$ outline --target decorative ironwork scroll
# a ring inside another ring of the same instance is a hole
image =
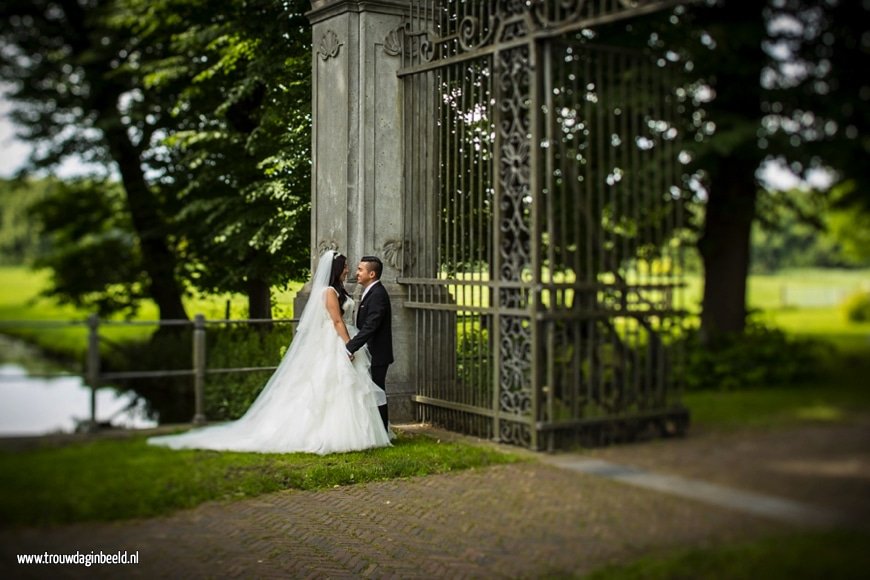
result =
[[[446,0],[434,8],[412,7],[412,14],[417,13],[417,20],[436,23],[432,28],[418,29],[410,21],[405,27],[404,38],[422,37],[418,45],[427,49],[418,51],[416,64],[452,59],[475,51],[496,49],[500,44],[528,38],[584,28],[600,22],[635,16],[641,13],[652,12],[677,4],[676,0],[615,0],[604,2],[589,0],[481,0],[470,2],[459,0]]]
[[[528,45],[522,45],[496,54],[496,104],[499,114],[497,128],[499,149],[498,153],[499,209],[499,230],[501,243],[498,249],[500,266],[499,280],[503,282],[521,283],[531,264],[531,225],[530,124],[531,120],[530,105],[531,70]],[[500,407],[507,415],[530,416],[532,404],[531,354],[532,350],[531,322],[528,316],[501,314],[500,319]],[[498,290],[498,308],[516,311],[528,308],[528,290],[521,287],[503,287]],[[502,427],[501,437],[507,441],[522,444],[527,436],[525,430],[505,423]]]

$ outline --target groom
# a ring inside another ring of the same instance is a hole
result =
[[[379,258],[372,256],[364,256],[358,264],[357,279],[363,290],[357,313],[356,325],[360,331],[345,346],[351,356],[365,344],[368,346],[372,361],[371,371],[373,383],[385,391],[385,380],[389,365],[394,362],[392,343],[391,316],[391,305],[389,295],[380,281],[384,266]],[[389,433],[387,404],[378,407],[385,427]]]

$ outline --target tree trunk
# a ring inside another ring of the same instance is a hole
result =
[[[712,182],[707,206],[704,233],[698,244],[703,262],[705,274],[701,322],[701,336],[704,343],[709,345],[724,334],[741,333],[745,328],[747,279],[750,262],[750,234],[755,215],[757,188],[754,177],[754,168],[745,163],[736,162],[732,164],[723,164],[728,170],[724,171]]]
[[[254,319],[272,319],[271,302],[270,287],[267,281],[260,279],[250,278],[247,282],[247,290],[249,309],[249,318]]]
[[[112,156],[119,168],[133,225],[140,242],[143,259],[143,265],[150,279],[149,294],[158,306],[160,319],[189,319],[182,301],[182,290],[175,277],[175,257],[168,245],[165,235],[163,222],[158,211],[158,202],[145,180],[141,167],[140,158],[137,150],[133,145],[119,120],[112,124],[102,128]]]
[[[103,133],[110,155],[119,168],[133,227],[139,239],[143,260],[143,266],[150,279],[148,293],[158,306],[160,319],[188,319],[182,300],[182,290],[175,277],[175,257],[167,242],[163,221],[159,213],[159,203],[145,180],[142,166],[141,151],[132,143],[117,107],[121,96],[128,88],[106,73],[115,67],[111,64],[112,54],[98,50],[92,44],[94,36],[93,22],[87,18],[86,6],[75,0],[64,0],[60,2],[65,18],[73,60],[81,59],[88,87],[86,102],[101,120],[96,124]]]
[[[724,334],[742,333],[745,327],[746,311],[746,287],[750,258],[750,234],[755,215],[758,186],[754,175],[765,155],[758,145],[757,136],[763,117],[760,72],[766,61],[763,45],[766,35],[764,3],[748,8],[745,2],[727,0],[698,8],[696,26],[709,31],[717,43],[716,58],[709,55],[698,60],[697,73],[708,79],[715,92],[715,98],[704,106],[708,118],[717,128],[712,140],[699,158],[700,167],[706,171],[709,180],[704,231],[698,245],[704,265],[705,278],[701,322],[701,339],[708,346]]]

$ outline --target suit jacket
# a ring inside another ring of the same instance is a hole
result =
[[[382,283],[376,283],[368,292],[358,307],[356,324],[359,331],[347,344],[347,350],[353,353],[360,349],[366,343],[372,358],[372,366],[388,365],[394,362],[392,343],[391,316],[391,305],[389,296]]]

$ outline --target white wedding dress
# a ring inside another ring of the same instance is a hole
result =
[[[148,443],[178,449],[186,448],[277,453],[304,452],[323,454],[359,450],[390,445],[390,438],[384,427],[377,406],[387,403],[384,392],[372,382],[370,372],[370,357],[365,347],[357,352],[354,361],[349,360],[343,341],[336,333],[326,307],[326,293],[336,292],[327,284],[334,252],[328,251],[321,259],[312,281],[311,297],[301,317],[297,331],[286,354],[263,390],[244,416],[233,422],[196,429],[181,434],[148,438]],[[348,299],[343,306],[346,324],[352,337],[357,331],[348,321],[354,300]]]

